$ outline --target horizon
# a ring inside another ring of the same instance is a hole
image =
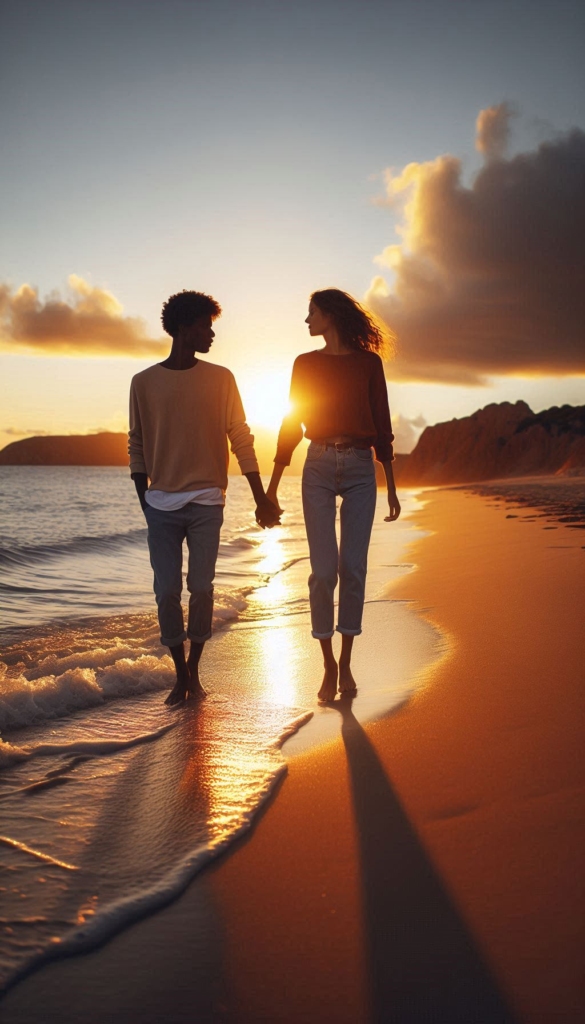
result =
[[[405,460],[417,450],[418,443],[427,429],[438,426],[445,426],[455,422],[462,422],[493,407],[525,405],[536,420],[544,412],[585,409],[585,403],[577,406],[566,403],[560,406],[553,406],[535,413],[522,399],[515,402],[489,403],[465,417],[459,417],[424,427],[410,452],[395,450],[395,456],[400,460]],[[34,436],[13,440],[0,451],[0,458],[5,448],[28,441],[55,441],[70,438],[79,439],[87,437],[104,438],[104,444],[106,438],[126,439],[126,432],[92,430],[82,434],[51,434],[47,432]],[[261,474],[265,476],[270,476],[273,464],[274,442],[273,434],[260,428],[260,433],[253,437]],[[125,461],[99,462],[90,462],[54,463],[40,462],[12,464],[18,466],[34,466],[63,465],[72,467],[105,468],[112,466],[125,469]],[[308,443],[307,439],[303,439],[293,454],[287,475],[291,477],[301,477],[306,450]],[[236,458],[230,453],[229,458],[228,475],[239,476],[240,470]],[[377,468],[378,486],[384,486],[384,481],[381,464]],[[407,462],[400,461],[396,468],[397,472],[402,473]],[[560,470],[554,469],[555,476]],[[574,439],[579,435],[573,433]]]

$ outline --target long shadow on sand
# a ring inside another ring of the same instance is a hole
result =
[[[441,1024],[510,1024],[516,1019],[506,1005],[473,939],[410,823],[366,734],[352,713],[351,699],[344,698],[332,704],[342,715],[342,735],[348,760],[359,844],[363,893],[365,933],[368,945],[371,999],[371,1021],[387,1024],[420,1024],[425,1021]]]

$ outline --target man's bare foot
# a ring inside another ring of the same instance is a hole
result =
[[[325,664],[325,671],[321,687],[318,693],[318,700],[325,702],[329,702],[334,700],[337,692],[337,688],[338,668],[337,663],[333,661],[331,664]]]
[[[207,691],[203,687],[200,681],[197,666],[193,666],[188,663],[190,673],[190,677],[187,694],[188,698],[198,700],[203,698],[207,695]]]
[[[351,671],[350,665],[344,665],[340,663],[339,668],[339,689],[340,693],[357,693],[357,685]]]
[[[173,689],[167,697],[164,703],[168,706],[173,706],[178,704],[187,698],[188,690],[190,681],[188,679],[178,678]]]

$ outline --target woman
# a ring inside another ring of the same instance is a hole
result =
[[[302,479],[303,508],[310,552],[311,572],[309,579],[312,635],[321,642],[325,671],[318,698],[326,702],[334,699],[338,686],[341,693],[356,693],[356,684],[350,668],[353,638],[361,633],[368,549],[376,502],[376,483],[372,446],[384,468],[388,490],[389,514],[384,521],[395,521],[401,513],[392,471],[393,439],[386,385],[380,353],[384,346],[384,336],[370,315],[349,295],[335,288],[312,293],[307,320],[311,337],[324,337],[326,347],[299,356],[294,362],[291,385],[291,410],[280,429],[274,468],[266,496],[277,505],[277,489],[284,470],[304,433],[310,441]],[[340,582],[337,631],[343,636],[339,667],[331,648],[334,629],[334,592],[338,577]],[[341,497],[339,550],[335,532],[336,496]]]

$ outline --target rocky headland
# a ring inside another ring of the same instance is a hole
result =
[[[491,404],[469,416],[426,427],[411,455],[397,457],[396,478],[403,485],[440,485],[539,475],[567,475],[585,472],[585,406],[575,407],[564,405],[535,414],[525,402]]]

